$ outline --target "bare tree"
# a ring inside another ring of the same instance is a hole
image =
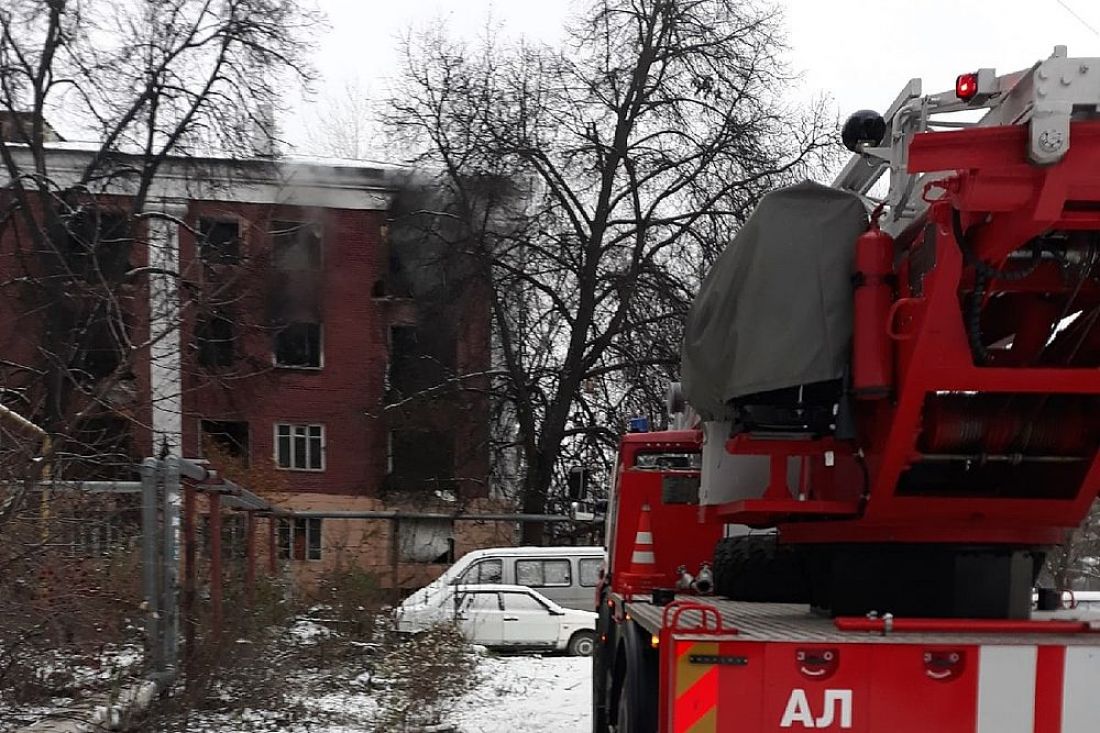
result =
[[[1051,550],[1048,554],[1046,570],[1049,577],[1043,579],[1059,590],[1089,590],[1100,589],[1100,504],[1097,504],[1079,527],[1069,533],[1064,544]]]
[[[315,107],[315,123],[319,133],[311,142],[312,151],[326,156],[351,159],[368,159],[378,151],[372,143],[376,136],[376,116],[368,90],[356,76],[344,82],[337,91],[324,95]]]
[[[176,395],[152,394],[150,373],[162,358],[188,365],[188,356],[217,344],[216,320],[240,303],[243,272],[224,263],[196,262],[181,271],[178,231],[201,245],[217,235],[181,218],[191,185],[202,181],[211,156],[251,156],[270,139],[272,111],[284,84],[308,78],[303,33],[317,20],[288,0],[154,0],[150,2],[93,3],[70,0],[8,0],[0,6],[0,351],[0,402],[44,429],[45,436],[7,421],[0,427],[0,595],[8,624],[0,641],[0,687],[19,683],[23,665],[34,671],[37,653],[67,643],[102,644],[108,633],[129,637],[123,621],[140,613],[134,545],[139,516],[134,498],[50,490],[48,479],[132,479],[134,458],[153,447],[138,445],[135,436],[147,435],[158,398],[180,409],[182,381],[175,379]],[[93,143],[65,142],[47,120],[52,120]],[[215,369],[207,377],[230,378]]]
[[[439,184],[451,194],[444,215],[458,222],[453,240],[486,261],[491,272],[496,347],[523,467],[521,494],[524,511],[544,511],[556,475],[568,451],[605,453],[627,413],[660,413],[656,402],[677,365],[681,322],[701,273],[765,190],[804,174],[827,146],[835,124],[818,108],[797,111],[782,101],[790,79],[781,60],[780,16],[775,9],[727,0],[597,0],[577,15],[561,48],[501,43],[491,35],[477,46],[455,41],[438,28],[409,36],[404,48],[405,66],[385,120],[396,139],[418,151],[413,162],[439,173]],[[526,539],[539,541],[541,530],[532,525]]]
[[[9,342],[20,333],[34,334],[19,346],[9,343],[3,370],[4,400],[42,425],[51,436],[49,459],[25,464],[33,474],[62,456],[119,454],[127,463],[127,447],[103,442],[122,439],[116,424],[143,420],[136,360],[185,347],[166,342],[184,317],[166,296],[166,313],[144,313],[149,292],[175,293],[182,287],[187,300],[196,302],[201,317],[235,299],[235,284],[226,280],[198,295],[189,273],[179,272],[175,251],[156,236],[168,227],[187,227],[177,200],[173,208],[160,175],[168,164],[188,180],[202,178],[202,159],[181,172],[180,161],[188,156],[251,156],[271,139],[274,107],[286,82],[308,80],[303,33],[319,20],[289,0],[159,0],[141,3],[99,4],[61,0],[12,0],[0,8],[0,221],[0,300]],[[60,121],[96,142],[66,146],[47,120]]]

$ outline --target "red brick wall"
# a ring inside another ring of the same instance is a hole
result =
[[[387,212],[270,206],[197,201],[190,204],[186,220],[196,226],[199,216],[238,216],[242,221],[244,263],[230,291],[245,325],[239,336],[238,352],[246,356],[242,363],[215,373],[200,368],[194,344],[195,311],[214,284],[197,256],[194,235],[181,228],[180,245],[185,313],[182,329],[184,394],[183,444],[186,457],[200,456],[199,419],[246,420],[249,424],[251,462],[278,477],[276,490],[378,496],[387,471],[387,435],[396,419],[381,414],[390,324],[416,320],[416,304],[372,298],[373,284],[385,276],[389,261],[382,238]],[[321,307],[324,323],[323,368],[316,370],[275,368],[273,364],[271,331],[266,328],[269,278],[264,269],[270,264],[269,223],[272,219],[321,223],[324,258]],[[454,401],[428,401],[400,419],[402,425],[444,426],[455,431],[456,476],[463,478],[461,492],[471,498],[488,494],[488,405],[483,395],[465,395]],[[324,423],[326,438],[325,471],[270,471],[274,452],[273,430],[276,422]],[[460,372],[486,370],[489,358],[489,312],[484,292],[471,286],[462,295],[454,316],[460,319],[456,364]],[[18,305],[0,297],[0,345],[5,359],[32,355],[41,329],[18,312]],[[141,404],[134,413],[136,458],[151,453],[147,350],[133,366]],[[133,335],[137,343],[148,338],[147,311],[138,312]],[[14,233],[9,229],[0,242],[0,263],[10,262]],[[145,252],[137,245],[131,264],[146,264]],[[135,304],[148,304],[145,286],[134,297]]]
[[[386,215],[385,211],[305,210],[295,207],[229,206],[196,202],[191,205],[190,219],[235,213],[248,224],[242,250],[263,267],[270,243],[266,233],[270,220],[312,221],[321,223],[324,256],[322,310],[324,323],[323,367],[319,370],[277,368],[271,365],[271,333],[258,328],[247,336],[242,348],[261,369],[245,379],[214,379],[201,377],[193,353],[189,360],[184,436],[186,451],[199,454],[199,418],[249,421],[252,465],[272,460],[274,453],[274,424],[279,422],[324,424],[326,439],[325,471],[279,471],[284,491],[376,495],[387,471],[387,434],[394,421],[383,415],[383,380],[388,361],[389,325],[416,317],[415,308],[371,297],[374,283],[386,276],[387,261],[381,235]],[[463,483],[463,494],[473,497],[487,494],[485,479],[488,473],[487,404],[482,396],[461,398],[457,405],[438,402],[422,404],[406,421],[425,425],[442,424],[456,431],[456,446],[478,446],[476,450],[456,451],[456,475],[471,478]],[[457,363],[460,370],[482,370],[488,367],[488,309],[484,294],[472,288],[463,298]],[[185,233],[181,238],[181,253],[189,271],[201,277],[202,267],[197,261],[193,237]],[[243,293],[239,305],[251,311],[252,321],[264,322],[263,295]]]

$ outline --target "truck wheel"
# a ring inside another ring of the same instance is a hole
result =
[[[598,600],[597,640],[592,659],[592,733],[610,733],[609,722],[609,705],[612,697],[614,680],[613,675],[615,664],[613,653],[618,646],[610,608],[606,603],[605,594],[601,593]]]
[[[596,638],[594,632],[584,631],[578,631],[570,639],[567,648],[567,653],[571,656],[592,656],[595,648]]]
[[[805,568],[795,548],[779,545],[776,534],[760,534],[721,539],[715,549],[714,569],[716,594],[733,600],[765,602],[810,603],[811,591]]]
[[[643,646],[639,632],[633,628],[624,629],[625,659],[626,665],[625,674],[618,702],[615,733],[657,733],[657,699],[658,695],[657,672],[657,660],[654,654]]]

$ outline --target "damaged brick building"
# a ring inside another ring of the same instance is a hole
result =
[[[377,572],[381,586],[417,587],[460,554],[479,547],[513,543],[516,525],[501,521],[450,521],[444,515],[502,512],[508,508],[490,487],[489,413],[490,319],[486,281],[477,266],[415,225],[405,203],[408,175],[387,166],[306,160],[257,158],[249,160],[181,159],[165,163],[157,183],[155,219],[122,215],[129,193],[124,185],[102,191],[74,212],[69,228],[87,230],[79,255],[90,259],[97,277],[114,278],[120,318],[104,322],[101,346],[91,328],[88,347],[70,361],[92,381],[111,375],[116,381],[102,401],[108,406],[82,428],[96,432],[85,464],[66,467],[72,478],[111,477],[95,459],[106,449],[119,458],[117,466],[164,449],[226,465],[223,469],[285,509],[337,512],[400,511],[401,519],[310,518],[279,521],[279,554],[300,579],[310,580],[336,568],[358,567]],[[51,328],[28,309],[25,290],[7,287],[0,295],[0,380],[8,388],[0,398],[25,411],[36,399],[35,361]],[[25,260],[26,240],[15,223],[0,229],[0,268],[10,280]],[[59,141],[50,154],[55,176],[81,169],[92,152]],[[129,277],[139,269],[165,267],[179,272],[168,295]],[[117,349],[119,328],[137,348],[124,366]],[[169,311],[167,338],[149,338]],[[225,522],[230,553],[239,523]]]

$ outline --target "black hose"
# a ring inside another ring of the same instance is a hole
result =
[[[980,366],[989,362],[990,354],[982,340],[981,321],[982,305],[986,292],[988,277],[982,272],[978,271],[975,275],[974,289],[966,301],[965,321],[968,341],[975,363]]]
[[[966,311],[964,315],[968,341],[974,362],[980,366],[988,363],[990,359],[990,352],[983,343],[981,327],[981,312],[988,285],[995,280],[1010,282],[1022,280],[1033,273],[1040,265],[1043,248],[1039,237],[1032,240],[1032,257],[1027,267],[1018,270],[1002,271],[990,266],[975,256],[969,242],[967,234],[963,231],[960,211],[952,208],[952,225],[953,233],[966,265],[973,266],[975,270],[974,288],[966,303]]]
[[[998,280],[1010,282],[1022,280],[1033,273],[1040,264],[1043,248],[1038,237],[1032,240],[1032,256],[1027,266],[1021,269],[1006,271],[995,269],[975,256],[970,246],[968,237],[962,228],[960,211],[952,208],[952,225],[953,233],[964,259],[964,263],[974,267],[977,273],[982,274],[989,280]]]

